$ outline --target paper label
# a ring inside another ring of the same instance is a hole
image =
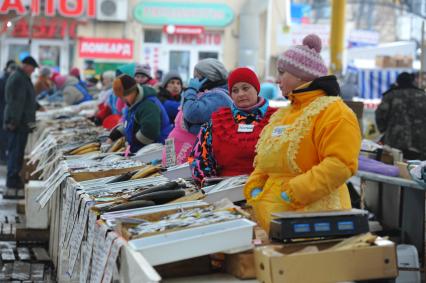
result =
[[[82,253],[85,263],[85,265],[83,265],[82,272],[80,276],[80,281],[81,283],[85,283],[89,281],[88,275],[90,271],[92,260],[92,255],[95,235],[95,231],[97,216],[95,212],[91,210],[89,212],[88,227],[87,238],[87,242]]]
[[[252,124],[239,124],[238,128],[238,132],[241,133],[248,133],[253,132],[254,128],[254,125]]]
[[[87,281],[87,275],[89,271],[90,259],[88,252],[89,254],[89,249],[87,241],[83,241],[81,247],[81,252],[80,271],[79,282],[82,283],[86,283]]]
[[[61,166],[59,166],[55,171],[46,181],[46,187],[44,191],[36,198],[36,202],[39,203],[42,208],[44,208],[49,201],[53,194],[60,185],[70,174]]]
[[[105,239],[105,235],[107,228],[105,225],[100,225],[100,232],[97,231],[98,237],[95,238],[95,245],[93,253],[93,257],[92,270],[90,281],[92,283],[101,283],[102,278],[104,273],[105,267],[111,248],[113,241],[118,237],[115,232],[111,232],[107,234]]]
[[[60,237],[59,246],[60,247],[64,246],[63,245],[66,231],[64,230],[66,229],[69,216],[73,199],[75,195],[73,187],[71,184],[67,183],[66,187],[65,188],[65,199],[61,217]]]
[[[115,266],[119,252],[121,248],[126,242],[125,240],[121,238],[117,238],[113,243],[111,249],[105,269],[104,275],[102,281],[102,283],[109,283],[111,282]]]
[[[81,244],[83,239],[84,233],[86,226],[88,215],[90,209],[94,204],[94,202],[88,201],[85,199],[83,199],[83,204],[80,210],[79,219],[77,227],[74,229],[73,234],[71,238],[70,251],[70,256],[68,272],[69,275],[72,275],[74,268],[80,249]]]
[[[74,227],[76,224],[78,220],[79,207],[81,207],[82,201],[80,197],[82,193],[81,191],[77,191],[76,194],[72,211],[68,220],[68,222],[63,246],[64,248],[68,248],[70,240]]]
[[[101,261],[100,260],[100,255],[102,247],[105,246],[105,240],[106,242],[105,236],[107,232],[107,227],[104,225],[99,225],[97,224],[95,229],[94,242],[92,258],[91,270],[90,277],[90,283],[99,282],[101,274],[103,271],[100,266]]]
[[[166,167],[176,166],[176,153],[175,149],[174,138],[169,138],[165,140],[166,158]]]

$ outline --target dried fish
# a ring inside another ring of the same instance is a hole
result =
[[[163,217],[160,221],[152,222],[147,221],[127,230],[133,235],[141,236],[148,234],[162,232],[179,228],[202,226],[220,222],[242,218],[242,215],[233,210],[215,210],[215,206],[211,206],[203,208],[196,208],[187,210]]]

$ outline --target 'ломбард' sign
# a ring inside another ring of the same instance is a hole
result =
[[[133,59],[133,50],[134,48],[132,40],[124,39],[93,38],[79,38],[79,54],[81,58],[89,58],[96,59],[94,58],[107,59]]]

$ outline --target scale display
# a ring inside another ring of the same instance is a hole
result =
[[[302,238],[331,237],[348,236],[369,232],[368,219],[368,211],[360,210],[352,209],[354,210],[310,213],[301,212],[279,213],[273,215],[276,217],[271,223],[270,235],[274,240],[287,241],[293,239]]]

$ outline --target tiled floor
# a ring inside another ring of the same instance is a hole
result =
[[[21,258],[17,248],[17,243],[13,241],[6,241],[4,242],[0,242],[0,282],[55,282],[49,278],[51,278],[51,263],[45,261],[41,262],[36,260],[33,250],[34,244],[19,243],[18,249],[28,249],[29,253],[27,258]],[[17,200],[4,200],[0,193],[0,224],[2,224],[2,229],[9,226],[4,223],[19,223],[25,216],[17,214]],[[0,166],[0,192],[1,194],[4,188],[6,175],[6,170],[5,166]],[[4,260],[5,254],[11,254],[15,259]],[[11,275],[14,279],[13,281],[10,279]],[[8,251],[12,251],[9,253],[5,253]]]

